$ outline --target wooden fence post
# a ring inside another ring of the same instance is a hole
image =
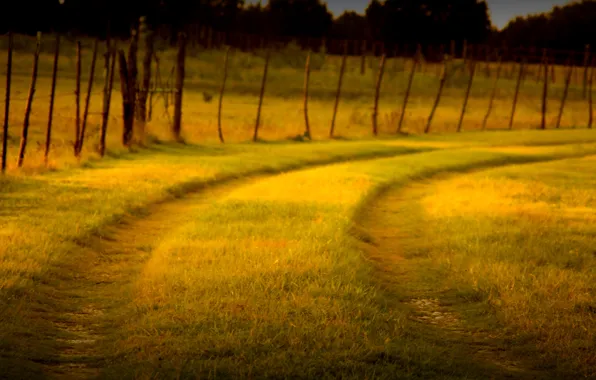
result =
[[[584,65],[583,86],[583,99],[586,99],[586,95],[587,89],[589,61],[590,53],[590,46],[588,43],[585,47],[584,58],[583,67]]]
[[[49,160],[49,155],[51,143],[51,137],[53,116],[55,95],[56,84],[57,78],[57,73],[59,60],[60,42],[60,36],[61,35],[57,34],[55,44],[56,44],[54,58],[52,76],[52,80],[50,98],[50,102],[48,119],[48,123],[46,131],[46,136],[44,158],[44,162],[47,167]]]
[[[305,131],[305,136],[312,140],[311,132],[308,115],[308,97],[309,91],[310,69],[310,62],[311,54],[308,50],[305,67],[304,91],[304,105]]]
[[[545,129],[546,127],[547,100],[548,92],[548,84],[549,80],[548,75],[549,66],[548,55],[547,49],[543,49],[543,55],[542,59],[543,63],[544,79],[543,85],[542,104],[542,110],[541,129]]]
[[[438,107],[442,94],[443,90],[447,77],[447,67],[444,68],[444,69],[442,78],[441,78],[436,98],[434,103],[426,125],[424,133],[426,134],[429,133],[432,121],[435,113]]]
[[[344,43],[344,50],[340,70],[337,89],[336,92],[334,107],[329,136],[332,139],[334,135],[334,130],[336,118],[340,97],[343,78],[346,66],[347,57],[348,51],[348,43],[346,40]]]
[[[228,74],[228,64],[229,60],[230,46],[226,49],[224,61],[224,66],[223,70],[224,70],[221,88],[220,89],[220,94],[218,108],[218,134],[220,142],[224,143],[223,131],[222,126],[222,108],[226,82]]]
[[[181,135],[183,90],[184,85],[185,73],[186,42],[186,38],[185,34],[181,32],[178,37],[178,50],[176,64],[176,76],[175,89],[174,110],[173,133],[174,137],[178,142],[182,142]]]
[[[104,99],[101,130],[100,138],[99,151],[100,156],[103,157],[105,153],[107,128],[109,120],[109,114],[111,102],[111,96],[113,88],[114,75],[115,71],[115,63],[117,59],[115,45],[112,49],[108,44],[108,49],[105,56],[106,64],[104,70],[106,70],[106,85],[104,85]],[[108,68],[108,64],[110,61],[111,56],[111,63]]]
[[[590,66],[589,84],[588,87],[588,96],[589,110],[588,108],[589,113],[588,128],[590,129],[592,128],[593,120],[593,89],[594,71],[594,67],[596,62],[596,58],[592,58]]]
[[[445,45],[443,44],[440,45],[439,54],[439,64],[437,64],[436,76],[439,77],[441,76],[442,66],[440,63],[442,63],[444,59],[445,51]]]
[[[406,90],[404,95],[404,99],[402,104],[402,108],[398,125],[397,129],[397,133],[400,133],[401,131],[409,98],[412,85],[416,71],[416,67],[420,58],[421,50],[421,46],[419,43],[413,61],[413,63],[408,82]]]
[[[510,131],[513,127],[514,118],[519,94],[520,87],[523,80],[524,71],[525,63],[525,59],[521,58],[518,77],[517,80],[516,85],[513,102],[512,109],[510,117],[509,127]]]
[[[565,81],[565,85],[563,93],[561,102],[558,116],[556,126],[557,130],[560,126],[560,125],[568,93],[570,83],[572,78],[573,66],[571,66],[568,71],[567,76]]]
[[[81,83],[82,49],[81,42],[77,40],[76,45],[76,66],[75,103],[76,110],[75,111],[75,138],[73,147],[75,157],[77,154],[77,149],[79,144],[80,130],[81,125],[80,116],[80,93]]]
[[[460,117],[457,128],[457,132],[460,132],[465,114],[473,82],[476,69],[476,60],[473,58],[471,58],[470,63],[470,71],[471,69],[470,76],[468,82],[466,91],[464,101],[461,112]]]
[[[41,47],[41,33],[38,31],[37,36],[36,49],[34,55],[31,83],[28,95],[23,126],[21,139],[18,160],[17,165],[20,169],[22,166],[25,155],[28,137],[28,133],[30,120],[30,116],[32,108],[35,93],[36,89],[36,84],[38,73],[38,68],[39,58]]]
[[[464,69],[463,72],[465,72],[465,67],[467,67],[468,46],[467,40],[465,40],[463,41],[462,54],[463,65]]]
[[[138,112],[137,102],[138,100],[137,92],[138,74],[138,70],[137,59],[139,35],[137,29],[131,29],[131,38],[128,51],[127,67],[128,71],[127,80],[128,78],[128,90],[130,95],[133,119],[132,132],[131,139],[134,138],[135,133],[134,128],[134,119]],[[140,123],[139,140],[142,144],[144,137],[144,125]]]
[[[122,144],[126,147],[130,147],[133,133],[134,117],[134,107],[133,109],[134,102],[130,96],[131,92],[129,89],[128,69],[124,51],[119,49],[118,53],[120,81],[121,85],[121,92],[123,104],[123,127]]]
[[[7,36],[8,40],[7,65],[6,78],[5,101],[5,107],[3,129],[2,154],[1,167],[2,174],[6,171],[7,160],[7,152],[8,134],[9,124],[10,104],[11,90],[12,68],[13,42],[13,36],[10,31]]]
[[[258,141],[258,133],[261,115],[261,112],[266,83],[268,69],[270,57],[270,49],[267,49],[264,68],[260,92],[259,99],[257,114],[253,138],[254,142]]]
[[[376,137],[378,134],[378,127],[377,123],[378,109],[378,104],[380,95],[380,91],[382,83],[386,58],[384,53],[381,58],[378,76],[375,91],[374,105],[372,118],[373,124],[373,133]]]
[[[151,65],[154,53],[154,33],[150,30],[148,25],[142,23],[142,28],[141,32],[144,33],[144,43],[145,53],[143,59],[143,75],[141,88],[138,94],[138,109],[137,113],[138,119],[144,125],[147,121],[147,104],[149,89],[151,82]],[[193,26],[193,30],[197,30],[196,25]],[[192,41],[196,41],[195,37]]]
[[[94,78],[96,62],[98,46],[98,40],[95,40],[93,50],[93,52],[90,73],[88,80],[88,85],[86,97],[85,106],[81,128],[80,134],[79,143],[76,150],[76,157],[80,158],[84,142],[86,128],[88,116]]]
[[[503,57],[497,53],[498,55],[498,62],[496,74],[496,77],[491,94],[488,107],[487,112],[484,118],[483,123],[482,130],[485,130],[487,125],[488,120],[492,111],[494,102],[496,95],[498,87],[497,87],[501,72],[502,64]]]

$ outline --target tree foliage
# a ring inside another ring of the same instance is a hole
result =
[[[530,46],[580,50],[587,44],[596,44],[596,0],[586,0],[555,8],[547,14],[529,15],[515,18],[499,33],[491,25],[487,3],[483,0],[371,0],[363,15],[348,10],[334,20],[324,0],[267,0],[266,4],[245,4],[245,0],[21,0],[7,2],[0,13],[0,32],[12,31],[31,34],[54,31],[105,37],[109,23],[112,35],[126,37],[140,16],[146,16],[152,26],[170,26],[173,35],[188,26],[198,24],[211,27],[219,31],[232,31],[242,33],[301,38],[316,38],[325,37],[350,40],[374,40],[400,44],[447,45],[454,39],[459,45],[464,40],[473,43],[490,42],[496,44],[506,43],[510,46]]]

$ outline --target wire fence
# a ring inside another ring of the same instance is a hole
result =
[[[359,54],[345,41],[305,39],[301,42],[285,40],[271,42],[261,38],[221,33],[200,29],[184,36],[177,49],[171,47],[169,35],[157,33],[151,51],[142,35],[136,41],[135,53],[142,59],[131,62],[130,41],[97,41],[90,39],[63,38],[60,46],[55,37],[12,36],[12,44],[5,35],[1,39],[0,75],[11,80],[10,102],[2,135],[7,142],[3,157],[16,150],[15,142],[29,139],[55,147],[55,142],[47,141],[50,109],[54,109],[54,137],[66,147],[78,144],[82,118],[87,117],[93,127],[90,134],[80,137],[83,141],[107,138],[108,144],[121,144],[121,126],[126,116],[127,80],[121,71],[123,62],[116,62],[119,51],[125,59],[123,65],[134,66],[133,99],[146,97],[145,116],[136,119],[142,121],[142,133],[169,134],[178,115],[184,115],[183,133],[190,139],[232,141],[248,139],[298,137],[315,138],[405,133],[423,133],[485,129],[593,127],[592,92],[595,60],[591,52],[563,52],[533,49],[499,49],[461,44],[462,51],[456,52],[454,42],[449,48],[416,46],[413,54],[408,47],[389,47],[382,43],[351,42],[360,48]],[[148,87],[143,89],[142,80],[149,67]],[[7,66],[9,45],[12,52],[12,69]],[[56,68],[52,57],[59,46],[59,59]],[[56,87],[52,96],[53,70],[56,74]],[[106,94],[110,77],[114,92]],[[84,152],[105,149],[94,145]],[[131,112],[138,113],[139,105]]]

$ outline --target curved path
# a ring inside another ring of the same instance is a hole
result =
[[[446,289],[437,284],[429,284],[428,280],[420,281],[421,264],[416,259],[419,253],[407,251],[409,246],[403,241],[415,241],[419,244],[420,239],[404,221],[408,218],[412,203],[430,195],[439,183],[459,176],[491,170],[490,168],[473,170],[459,173],[442,173],[426,180],[411,183],[404,187],[392,187],[387,189],[372,200],[360,214],[355,227],[355,234],[367,237],[360,240],[360,247],[376,268],[377,284],[388,296],[397,300],[407,311],[408,319],[415,329],[424,329],[424,336],[430,343],[441,345],[446,344],[453,347],[454,356],[466,355],[469,362],[480,363],[485,367],[493,369],[482,378],[491,379],[545,379],[556,378],[552,373],[536,370],[534,364],[520,358],[495,330],[487,331],[470,325],[461,314],[461,300],[458,308],[453,305],[458,301],[448,294],[451,289]],[[474,309],[474,301],[463,308]]]
[[[143,218],[127,217],[119,224],[107,230],[102,237],[95,237],[55,270],[55,282],[45,290],[52,292],[56,310],[65,310],[52,322],[60,332],[59,350],[54,361],[45,365],[46,373],[51,377],[80,379],[100,377],[104,359],[98,347],[104,343],[101,338],[118,327],[107,316],[117,316],[120,309],[127,300],[126,293],[131,291],[131,285],[150,255],[151,249],[161,238],[177,227],[185,223],[202,208],[209,206],[229,192],[274,176],[270,175],[238,180],[190,194],[185,197],[153,206]],[[486,378],[545,378],[543,373],[533,372],[527,364],[516,360],[489,336],[467,329],[455,311],[441,301],[437,290],[428,288],[414,299],[402,299],[403,304],[408,304],[412,311],[412,317],[430,329],[439,329],[441,337],[457,343],[470,353],[470,360],[491,364],[496,370]],[[403,228],[386,216],[397,211],[409,198],[411,189],[405,192],[401,190],[387,192],[376,198],[359,222],[375,244],[366,244],[365,251],[378,269],[379,286],[389,292],[399,291],[401,284],[407,284],[410,268],[407,261],[399,251],[399,241]]]

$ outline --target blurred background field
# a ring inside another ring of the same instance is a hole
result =
[[[272,49],[264,96],[259,135],[262,140],[278,140],[303,137],[305,131],[304,102],[304,69],[307,53],[294,42],[278,49]],[[421,60],[414,77],[401,131],[410,134],[423,133],[436,97],[442,75],[446,71],[445,87],[430,129],[431,133],[456,131],[470,77],[469,63],[445,55],[445,64]],[[189,42],[187,49],[184,90],[182,134],[187,141],[195,143],[216,143],[219,93],[223,76],[225,47],[208,49]],[[266,55],[265,49],[247,52],[231,49],[226,87],[222,105],[222,126],[225,142],[241,142],[250,140],[253,134]],[[511,61],[503,62],[500,69],[494,56],[490,62],[478,60],[462,128],[465,131],[482,129],[493,89],[495,93],[493,108],[485,129],[508,129],[520,64]],[[373,108],[381,56],[366,56],[363,74],[361,56],[348,56],[335,126],[335,137],[352,139],[372,136]],[[75,86],[76,58],[75,37],[64,37],[61,43],[53,127],[50,166],[60,166],[74,161],[72,150],[75,132]],[[308,113],[313,139],[328,139],[342,58],[315,51],[311,56]],[[9,171],[16,165],[16,158],[31,76],[35,37],[16,35],[14,41],[13,70],[9,125]],[[25,167],[37,167],[41,165],[48,117],[55,36],[43,35],[38,78],[31,116],[30,135]],[[412,57],[391,57],[386,59],[379,97],[378,116],[379,135],[391,135],[396,133],[413,61]],[[520,88],[513,129],[532,129],[540,127],[544,81],[544,66],[528,63]],[[592,77],[591,70],[577,66],[573,71],[560,127],[586,128],[589,121],[589,85],[584,79]],[[94,155],[97,148],[101,121],[105,42],[100,42],[90,102],[84,156]],[[149,138],[169,140],[174,100],[172,94],[157,92],[149,98],[151,119],[147,126]],[[152,69],[152,89],[167,89],[173,88],[176,49],[158,39]],[[569,67],[550,65],[548,75],[546,128],[555,128]],[[109,119],[107,146],[109,153],[121,150],[122,120],[122,102],[119,79],[116,72]],[[81,114],[84,107],[92,54],[93,39],[82,39]],[[0,39],[0,76],[6,77],[7,43],[5,36]],[[142,76],[143,43],[138,53],[139,80]],[[127,51],[128,41],[117,41],[118,48]],[[495,81],[500,70],[499,79],[495,90]]]

